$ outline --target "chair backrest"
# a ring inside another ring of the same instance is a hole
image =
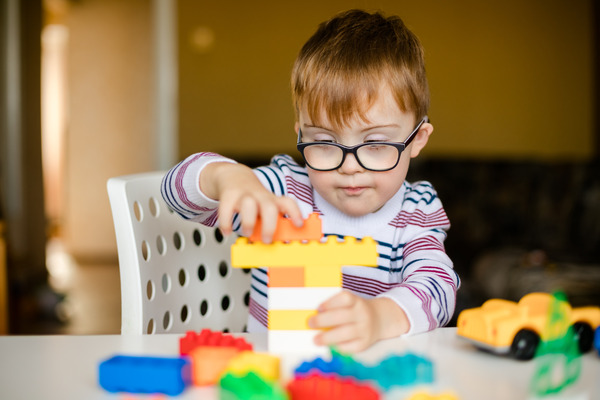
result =
[[[250,274],[246,271],[230,268],[230,246],[236,238],[224,238],[218,229],[206,227],[198,223],[186,221],[167,207],[160,194],[160,183],[165,172],[152,172],[112,178],[108,180],[107,186],[115,228],[118,252],[121,286],[122,334],[180,333],[205,328],[235,332],[243,332],[247,320],[250,283]]]

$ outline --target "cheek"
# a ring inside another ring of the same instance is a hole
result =
[[[380,189],[385,192],[389,192],[394,193],[401,187],[406,177],[407,169],[407,165],[399,164],[394,170],[384,173],[380,175],[376,175],[377,184]]]
[[[316,171],[309,168],[307,168],[307,170],[308,176],[311,182],[311,183],[316,189],[322,186],[327,184],[327,182],[331,180],[327,177],[330,173],[331,172]]]
[[[333,193],[334,179],[332,175],[336,172],[331,172],[315,171],[307,168],[308,175],[312,186],[314,190],[318,193],[324,198],[330,201],[330,196]]]

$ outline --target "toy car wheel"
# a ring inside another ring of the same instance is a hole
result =
[[[577,340],[580,353],[582,354],[586,353],[591,350],[593,343],[594,337],[594,333],[590,325],[584,322],[577,322],[573,324],[573,331]]]
[[[533,331],[526,329],[521,329],[515,336],[511,345],[510,352],[509,354],[513,357],[520,360],[529,360],[533,358],[540,341],[539,336]]]

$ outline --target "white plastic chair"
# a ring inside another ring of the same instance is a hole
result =
[[[122,334],[184,333],[189,330],[197,331],[203,328],[236,332],[245,330],[248,312],[250,273],[230,267],[230,246],[236,238],[224,239],[219,230],[185,220],[169,209],[160,194],[160,183],[165,172],[153,172],[142,174],[117,177],[108,180],[107,186],[115,228],[118,252],[121,286]]]

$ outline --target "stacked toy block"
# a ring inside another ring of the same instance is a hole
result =
[[[307,321],[316,311],[320,304],[340,291],[342,286],[342,267],[357,265],[373,267],[377,265],[377,257],[376,242],[370,238],[359,240],[353,237],[345,237],[342,242],[332,235],[323,242],[322,223],[317,213],[309,215],[302,228],[295,228],[287,218],[279,219],[272,244],[260,243],[260,224],[250,238],[239,238],[231,249],[231,262],[233,267],[240,268],[269,267],[268,312],[268,351],[279,352],[323,351],[314,345],[314,337],[317,331],[309,328]]]

